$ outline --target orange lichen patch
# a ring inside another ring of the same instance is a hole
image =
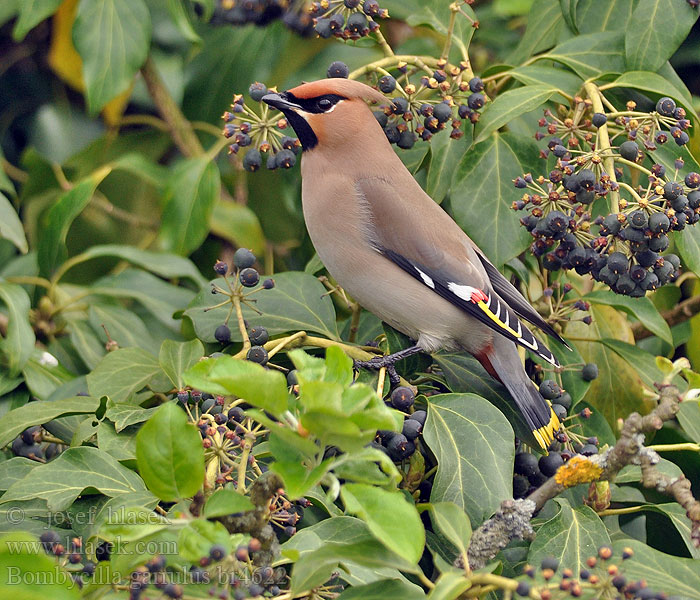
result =
[[[583,483],[587,483],[596,480],[602,475],[603,469],[585,457],[581,456],[574,456],[566,463],[559,468],[554,476],[557,483],[567,488]]]

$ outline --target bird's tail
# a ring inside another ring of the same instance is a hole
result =
[[[507,389],[514,400],[524,419],[541,448],[546,451],[548,447],[554,438],[554,433],[560,428],[560,423],[552,408],[551,403],[543,398],[525,372],[514,343],[502,337],[493,341],[497,343],[494,349],[486,355],[491,368],[486,369],[501,381]]]

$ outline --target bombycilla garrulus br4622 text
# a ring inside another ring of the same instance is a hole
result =
[[[521,320],[529,321],[551,336],[563,341],[509,281],[501,274],[449,215],[423,191],[394,151],[366,102],[388,102],[382,94],[361,82],[344,79],[327,79],[306,83],[282,93],[268,93],[262,100],[282,111],[302,142],[302,199],[305,222],[318,255],[335,280],[365,308],[416,342],[414,346],[399,353],[358,364],[363,367],[389,366],[414,352],[443,349],[467,351],[477,358],[488,372],[506,386],[540,446],[546,450],[560,424],[548,401],[543,398],[525,372],[515,344],[519,344],[557,367],[555,356],[530,331]]]

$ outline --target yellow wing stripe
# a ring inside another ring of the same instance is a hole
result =
[[[520,339],[522,336],[502,321],[492,312],[484,301],[480,301],[476,303],[479,308],[492,320],[499,326],[507,331],[517,339]]]

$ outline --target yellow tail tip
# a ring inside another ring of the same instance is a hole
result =
[[[554,439],[555,432],[559,430],[561,423],[551,407],[551,402],[547,401],[550,407],[550,420],[547,425],[533,431],[533,434],[540,447],[546,452],[549,446]]]

